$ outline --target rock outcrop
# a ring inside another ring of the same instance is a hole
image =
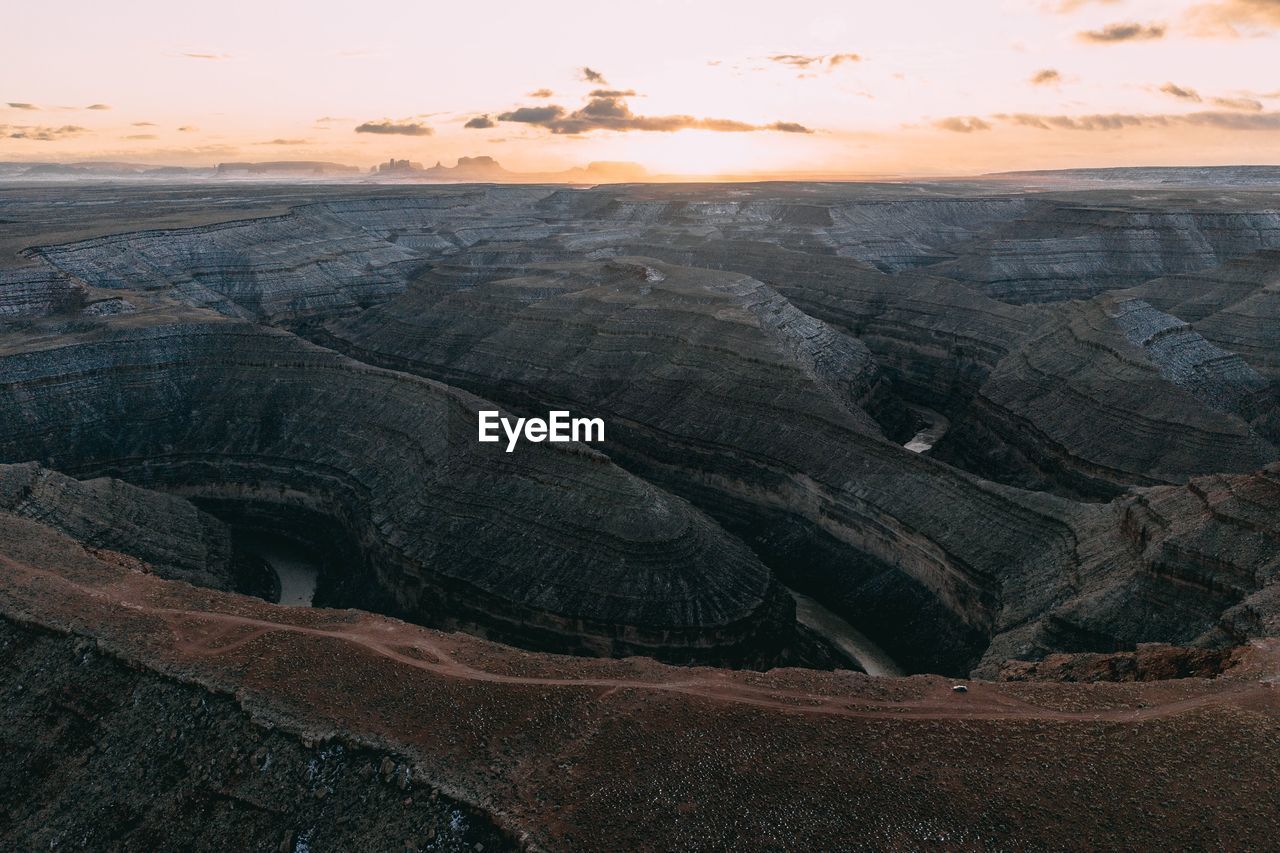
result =
[[[1071,522],[1077,537],[1076,560],[1054,600],[1039,599],[1041,610],[994,640],[977,672],[996,678],[1005,659],[1037,660],[1056,652],[1109,653],[1132,650],[1147,642],[1220,650],[1275,633],[1280,624],[1280,463],[1250,474],[1204,476],[1183,485],[1136,489],[1107,504],[1077,507]]]
[[[1185,323],[1135,299],[1104,297],[1089,303],[1073,303],[1058,307],[1036,334],[998,364],[969,406],[934,451],[936,455],[988,477],[1024,487],[1049,489],[1094,498],[1111,496],[1132,485],[1185,482],[1189,477],[1214,472],[1248,472],[1277,459],[1275,437],[1276,399],[1264,378],[1235,354],[1217,348]]]
[[[215,589],[236,590],[239,579],[230,530],[220,521],[181,498],[132,486],[118,480],[103,478],[80,481],[32,463],[0,466],[0,512],[34,521],[66,535],[91,549],[121,553],[138,559],[159,576]]]
[[[740,275],[692,269],[639,258],[528,268],[522,277],[476,284],[427,277],[400,297],[347,322],[334,322],[321,340],[361,360],[448,381],[526,412],[562,407],[605,420],[608,453],[630,470],[688,498],[748,541],[788,583],[811,594],[856,624],[908,668],[967,672],[1001,624],[1002,585],[1020,586],[1071,561],[1072,533],[1060,504],[981,483],[888,441],[868,412],[895,410],[867,348],[801,312],[765,285]]]
[[[688,265],[744,273],[770,285],[803,311],[829,323],[866,343],[899,395],[946,412],[955,412],[975,393],[992,368],[1041,321],[1040,311],[1003,304],[945,279],[907,272],[891,276],[850,258],[791,251],[767,242],[712,241],[690,245],[628,244],[627,249]]]
[[[311,207],[304,212],[184,229],[128,233],[32,250],[32,254],[97,289],[174,290],[189,304],[211,307],[231,316],[262,321],[301,321],[319,314],[327,316],[352,312],[386,298],[402,289],[417,256],[411,251],[366,234],[319,210]]]
[[[1209,204],[1189,204],[1155,195],[1145,204],[1130,199],[1121,204],[1084,195],[1036,205],[1029,215],[1000,226],[977,238],[951,247],[957,257],[928,267],[930,273],[961,281],[994,298],[1014,304],[1088,298],[1103,292],[1129,287],[1155,277],[1209,268],[1260,250],[1280,247],[1280,210]]]
[[[36,267],[8,271],[0,270],[0,322],[10,322],[22,318],[46,316],[50,314],[74,310],[83,304],[85,296],[84,288],[78,286],[68,277],[46,267]]]
[[[330,599],[441,625],[454,625],[533,646],[597,654],[648,654],[680,661],[765,662],[776,659],[794,630],[792,601],[751,553],[687,504],[618,469],[597,453],[581,445],[524,445],[515,453],[475,441],[480,400],[448,386],[359,364],[288,334],[185,309],[156,308],[67,327],[57,324],[6,337],[0,350],[0,421],[11,427],[0,434],[0,461],[36,461],[79,477],[107,475],[189,496],[224,516],[268,517],[300,539],[347,555],[348,577]]]
[[[1213,269],[1153,280],[1133,289],[1129,293],[1189,323],[1208,340],[1222,348],[1238,354],[1280,389],[1280,325],[1274,321],[1280,314],[1280,251],[1264,251]]]

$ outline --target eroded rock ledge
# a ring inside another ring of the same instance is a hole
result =
[[[1258,847],[1272,839],[1280,771],[1272,757],[1277,746],[1276,642],[1252,643],[1219,678],[1124,684],[969,683],[961,695],[942,677],[888,678],[797,670],[750,673],[668,667],[648,660],[599,660],[527,653],[460,634],[446,634],[366,613],[287,608],[165,580],[91,554],[57,531],[0,513],[0,614],[8,620],[90,640],[30,640],[0,624],[1,683],[22,713],[1,736],[18,742],[0,761],[36,755],[35,778],[59,804],[83,792],[106,808],[137,784],[138,769],[173,779],[149,809],[91,812],[81,800],[52,821],[31,812],[28,788],[4,799],[0,815],[45,844],[63,831],[136,831],[142,840],[159,824],[178,839],[190,830],[180,806],[199,805],[209,824],[235,838],[257,838],[274,827],[273,847],[303,819],[327,839],[382,843],[368,816],[397,832],[408,815],[416,843],[454,814],[421,798],[430,791],[476,806],[523,843],[546,849],[677,848],[694,833],[713,847],[730,847],[749,836],[771,846],[819,847],[833,837],[867,838],[884,847],[912,847],[939,834],[975,845],[1053,847],[1068,815],[1079,843],[1104,848],[1124,824],[1134,845],[1210,846],[1224,835]],[[1229,777],[1240,806],[1223,808],[1221,779]],[[964,781],[936,772],[939,762],[967,769]],[[379,755],[366,782],[362,749]],[[237,705],[272,732],[248,728]],[[70,670],[77,676],[71,691],[57,690]],[[100,658],[105,653],[129,664],[123,671]]]
[[[750,551],[689,505],[616,468],[606,458],[582,446],[530,445],[513,454],[474,441],[479,399],[436,383],[363,365],[283,333],[181,309],[179,319],[159,310],[102,318],[70,328],[57,318],[5,339],[0,355],[0,421],[16,426],[0,435],[0,460],[35,461],[79,477],[110,476],[198,499],[210,508],[272,514],[302,540],[345,547],[350,560],[336,600],[440,625],[460,627],[531,646],[594,654],[648,654],[676,661],[774,662],[792,640],[794,604]],[[337,530],[339,542],[315,541]]]

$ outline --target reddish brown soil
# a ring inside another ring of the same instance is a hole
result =
[[[970,683],[961,695],[942,677],[874,678],[854,673],[787,670],[758,673],[669,667],[641,659],[609,661],[534,654],[360,612],[291,609],[165,580],[17,521],[0,533],[0,613],[11,619],[96,637],[103,648],[146,668],[234,695],[255,714],[311,736],[341,735],[416,757],[417,772],[452,795],[480,805],[532,845],[557,849],[912,848],[928,845],[999,848],[1200,846],[1254,849],[1273,847],[1280,811],[1280,642],[1260,643],[1240,653],[1236,664],[1221,677],[1121,684]]]

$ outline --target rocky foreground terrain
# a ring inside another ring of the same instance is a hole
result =
[[[4,656],[0,838],[16,849],[623,849],[1025,847],[1269,847],[1280,810],[1280,479],[1280,194],[1244,181],[1150,189],[1137,173],[1123,191],[1001,176],[984,183],[421,188],[319,187],[146,188],[29,186],[0,188],[5,247],[21,251],[0,261],[0,655]],[[560,408],[605,421],[602,443],[477,443],[480,409],[527,417]],[[313,555],[311,609],[278,605],[282,580],[261,537],[291,542]]]

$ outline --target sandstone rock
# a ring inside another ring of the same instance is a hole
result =
[[[1280,388],[1280,326],[1274,320],[1280,313],[1280,251],[1262,251],[1216,268],[1153,280],[1126,292],[1145,300],[1160,309],[1188,322],[1209,341],[1242,357]]]
[[[692,507],[613,467],[607,459],[581,446],[526,445],[513,455],[475,441],[477,411],[485,402],[443,385],[362,365],[282,333],[235,322],[164,322],[161,315],[142,312],[98,320],[94,328],[59,339],[8,339],[0,361],[0,420],[22,427],[0,435],[0,460],[42,460],[54,468],[82,476],[108,475],[198,498],[210,509],[290,526],[299,538],[344,555],[350,572],[335,595],[342,601],[438,624],[461,626],[526,644],[596,654],[647,653],[678,660],[765,661],[787,644],[794,626],[792,603],[754,556]]]
[[[1248,472],[1277,459],[1278,451],[1266,435],[1275,416],[1276,400],[1264,379],[1238,356],[1213,346],[1186,324],[1136,299],[1105,297],[1090,303],[1071,303],[1056,308],[1037,334],[1000,362],[962,416],[934,449],[935,455],[990,477],[1017,485],[1096,497],[1114,495],[1127,486],[1185,482],[1189,477],[1214,472]]]
[[[910,668],[965,672],[1001,623],[1002,584],[1021,587],[1071,561],[1063,506],[980,483],[887,441],[862,408],[876,409],[879,375],[865,347],[804,315],[768,288],[743,276],[683,268],[641,258],[527,269],[519,278],[452,286],[432,275],[402,296],[351,321],[331,323],[326,341],[363,360],[446,380],[526,412],[561,406],[606,419],[607,452],[630,470],[688,497],[750,543],[788,581],[854,622]]]
[[[399,291],[416,255],[412,252],[366,234],[317,209],[302,212],[188,229],[130,233],[34,250],[33,254],[94,287],[108,289],[174,289],[192,304],[212,307],[231,316],[268,320],[302,320],[314,315],[350,312]]]
[[[108,478],[79,481],[31,463],[0,466],[0,512],[28,518],[59,531],[90,547],[125,553],[143,561],[160,576],[218,589],[231,590],[235,583],[231,537],[225,525],[181,498],[142,489]]]
[[[85,290],[68,277],[47,267],[37,267],[14,270],[0,270],[0,323],[26,317],[37,317],[72,310],[84,303]]]

